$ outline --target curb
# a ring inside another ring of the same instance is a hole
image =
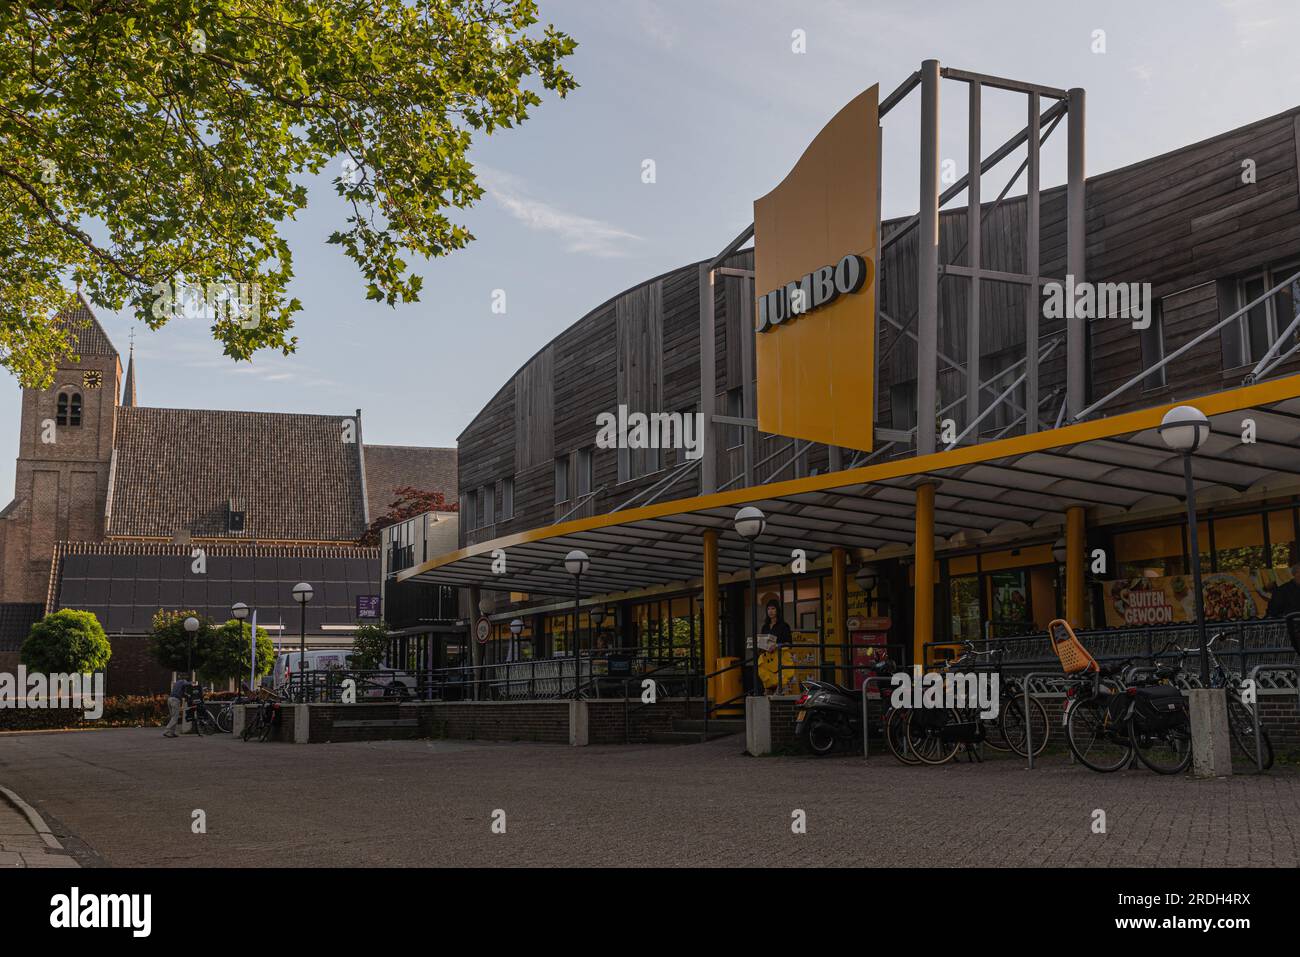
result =
[[[0,794],[16,809],[26,816],[30,825],[41,837],[47,846],[60,851],[64,850],[63,846],[53,834],[44,820],[36,810],[13,791],[0,785]]]

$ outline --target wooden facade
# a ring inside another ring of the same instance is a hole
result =
[[[554,339],[499,390],[459,437],[462,546],[570,518],[613,511],[685,461],[680,450],[630,454],[620,466],[618,450],[594,449],[597,415],[626,405],[634,412],[693,412],[699,408],[699,263],[651,279],[597,307]],[[1300,108],[1086,181],[1087,281],[1152,284],[1155,332],[1139,333],[1127,317],[1099,318],[1088,322],[1089,403],[1102,396],[1238,308],[1246,298],[1300,268]],[[1236,324],[1171,363],[1166,374],[1132,389],[1096,414],[1107,415],[1216,391],[1239,383],[1250,367],[1251,344]],[[986,278],[981,282],[981,380],[993,378],[1025,355],[1026,286]],[[752,307],[740,278],[719,276],[715,286],[716,412],[735,415],[743,378],[741,340],[752,326]],[[879,329],[878,426],[907,429],[915,422],[916,346],[881,316]],[[1027,272],[1024,196],[983,205],[982,269]],[[887,248],[880,265],[880,312],[910,326],[916,309],[916,230]],[[1064,279],[1066,259],[1066,193],[1064,187],[1041,192],[1038,271],[1044,278]],[[939,349],[959,362],[965,358],[968,279],[948,272],[940,281]],[[1040,367],[1040,421],[1050,429],[1060,413],[1066,383],[1064,341]],[[818,445],[792,463],[786,451],[756,470],[756,479],[796,477],[829,468],[830,450]],[[966,209],[941,214],[940,265],[966,265]],[[714,446],[719,487],[743,470],[738,429],[719,425]],[[939,407],[961,398],[965,379],[939,359]],[[980,424],[981,435],[1018,434],[1015,413],[999,408]],[[679,498],[699,493],[698,468],[660,497]],[[784,437],[760,436],[753,455],[757,463],[790,442]],[[1066,332],[1064,319],[1039,321],[1040,346]],[[1294,316],[1294,304],[1284,299],[1271,328],[1280,332]],[[740,251],[725,264],[752,270],[752,251]],[[567,490],[557,495],[557,459],[563,460]],[[1291,358],[1272,374],[1300,371],[1300,358]],[[964,428],[964,406],[959,401],[947,415]],[[992,386],[999,393],[1017,374],[1011,371]],[[881,227],[886,241],[900,221]],[[881,456],[911,453],[901,446]]]

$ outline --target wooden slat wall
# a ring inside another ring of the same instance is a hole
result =
[[[1088,279],[1095,282],[1152,282],[1154,296],[1163,299],[1165,351],[1170,352],[1232,308],[1232,277],[1246,270],[1300,255],[1300,180],[1297,176],[1300,109],[1088,181]],[[460,487],[463,492],[513,474],[515,481],[515,517],[485,530],[462,532],[464,540],[476,541],[548,523],[555,517],[553,459],[594,442],[596,414],[615,410],[620,400],[648,412],[698,409],[698,264],[691,264],[629,290],[594,310],[561,334],[492,399],[460,438]],[[1234,385],[1244,370],[1222,368],[1222,349],[1216,337],[1177,362],[1166,387],[1152,391],[1135,389],[1107,414]],[[990,357],[1024,353],[1024,286],[986,281],[982,285],[982,349],[987,377]],[[1089,385],[1096,397],[1141,369],[1140,337],[1124,319],[1107,319],[1092,323]],[[749,333],[739,315],[739,279],[715,283],[717,407],[723,410],[726,390],[741,386],[740,338]],[[986,203],[982,235],[984,268],[1020,272],[1024,265],[1024,197],[1013,197],[994,210]],[[890,249],[880,266],[881,307],[902,323],[915,309],[915,233]],[[1039,270],[1043,276],[1063,277],[1065,266],[1065,189],[1060,187],[1042,193]],[[890,425],[889,386],[915,380],[915,347],[880,321],[880,349],[890,353],[880,369],[878,403],[881,424]],[[961,277],[947,276],[940,285],[940,347],[953,358],[964,358],[967,286]],[[616,451],[595,450],[593,484],[609,488],[579,514],[603,513],[664,476],[662,471],[618,486]],[[941,215],[941,263],[965,264],[965,209]],[[1064,387],[1065,357],[1062,349],[1039,370],[1043,397]],[[720,484],[739,472],[742,456],[715,444]],[[964,391],[964,379],[950,370],[940,373],[940,402],[946,405]],[[816,445],[798,467],[780,473],[785,477],[827,467],[827,449]],[[789,439],[760,435],[754,458],[761,460]],[[698,478],[676,484],[667,498],[697,494]],[[726,265],[753,269],[752,250],[731,256]],[[1241,160],[1255,161],[1256,183],[1241,183]],[[1063,332],[1064,320],[1040,322],[1043,338]],[[1059,396],[1043,405],[1040,417],[1052,423],[1059,408]],[[757,471],[760,482],[786,462],[783,454]],[[661,462],[666,469],[684,459],[669,451]],[[1300,369],[1296,358],[1285,369]]]

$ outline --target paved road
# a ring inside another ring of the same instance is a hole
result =
[[[695,746],[569,747],[513,743],[401,742],[313,745],[247,744],[229,737],[164,740],[155,728],[0,736],[0,782],[33,803],[63,842],[87,864],[137,865],[784,865],[816,858],[840,865],[1076,865],[1297,866],[1300,862],[1300,775],[1293,770],[1214,781],[1161,777],[1141,769],[1103,777],[1057,760],[1030,773],[1011,760],[930,768],[905,768],[888,759],[745,758],[736,737]],[[806,811],[807,834],[791,833],[793,810]],[[506,834],[492,833],[492,814],[500,808],[506,813]],[[191,833],[194,810],[206,813],[207,834]],[[1093,811],[1105,810],[1107,833],[1092,833]]]

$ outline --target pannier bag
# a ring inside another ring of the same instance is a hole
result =
[[[1048,636],[1053,649],[1060,659],[1063,671],[1068,674],[1090,671],[1095,672],[1099,670],[1099,665],[1078,639],[1068,622],[1062,619],[1057,619],[1050,622],[1048,628]]]
[[[1137,688],[1134,717],[1136,726],[1143,731],[1159,731],[1188,725],[1188,713],[1186,701],[1182,693],[1177,687],[1166,685]]]

